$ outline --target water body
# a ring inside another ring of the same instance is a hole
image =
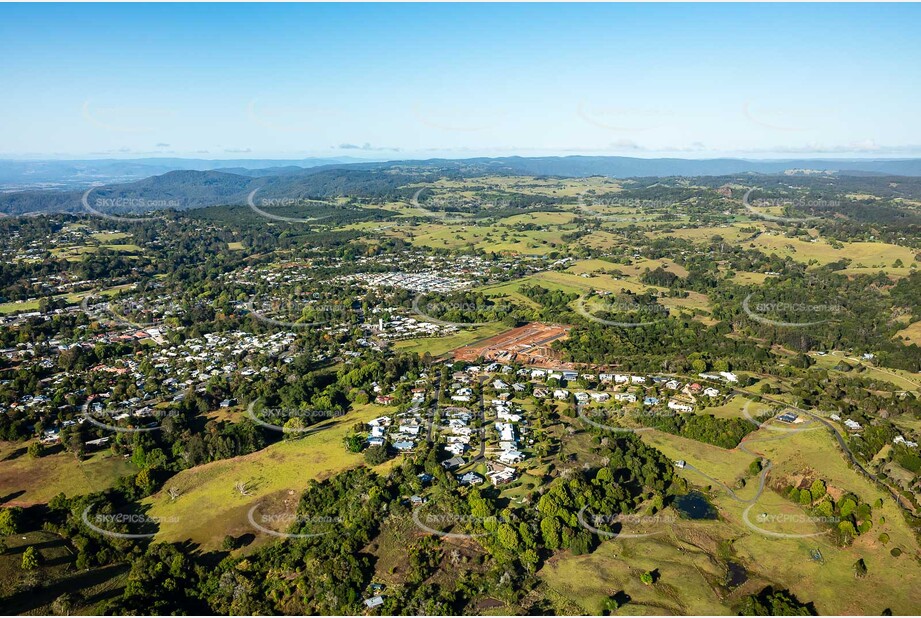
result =
[[[727,577],[726,584],[728,588],[733,589],[743,584],[748,580],[746,568],[740,564],[731,561],[727,563]]]
[[[676,498],[674,504],[675,507],[683,517],[694,520],[713,520],[717,519],[717,511],[702,493],[696,491],[692,491],[687,494]]]

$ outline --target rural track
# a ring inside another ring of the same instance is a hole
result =
[[[784,401],[766,395],[754,393],[738,387],[730,387],[732,392],[752,398],[758,398],[796,411],[823,425],[833,436],[846,457],[857,471],[865,477],[886,490],[895,501],[905,510],[915,516],[917,515],[914,508],[905,498],[877,476],[864,467],[847,444],[842,435],[834,425],[822,416]],[[700,381],[709,381],[699,377]]]

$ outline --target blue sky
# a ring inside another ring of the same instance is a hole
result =
[[[398,158],[570,154],[707,157],[737,155],[756,157],[921,156],[921,79],[921,5],[658,4],[278,5],[16,5],[0,4],[0,157],[101,157],[180,156],[209,158],[341,156],[382,159]]]

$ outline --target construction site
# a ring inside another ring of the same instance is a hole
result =
[[[560,360],[560,354],[551,347],[553,342],[567,337],[572,326],[540,323],[534,322],[456,349],[453,353],[453,359],[470,362],[482,358],[492,361],[506,363],[516,362],[525,365],[546,368],[560,368],[568,365]]]

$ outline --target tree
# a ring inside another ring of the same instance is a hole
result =
[[[28,454],[31,458],[36,459],[42,457],[44,454],[44,450],[43,445],[39,442],[32,442],[28,448]]]
[[[291,439],[299,437],[303,432],[305,426],[300,418],[296,417],[292,417],[285,422],[283,427],[285,439]]]
[[[554,550],[560,548],[561,538],[560,539],[561,528],[560,521],[555,517],[549,516],[543,518],[540,523],[541,533],[544,544],[548,549]]]
[[[508,549],[513,550],[517,549],[519,545],[519,540],[518,535],[513,527],[507,523],[502,523],[498,529],[498,539],[501,545]]]
[[[651,585],[655,582],[655,578],[652,572],[646,570],[640,577],[640,581],[646,585]]]
[[[363,444],[363,439],[358,435],[349,435],[344,438],[344,442],[346,449],[350,452],[357,453],[361,451]]]
[[[853,566],[854,572],[856,578],[862,578],[866,576],[868,571],[865,561],[861,558],[856,561]]]
[[[53,602],[51,607],[53,612],[57,615],[69,616],[75,607],[81,602],[82,598],[79,593],[65,592],[56,598]]]
[[[9,535],[18,533],[20,530],[22,515],[22,509],[19,507],[13,507],[11,508],[0,508],[0,535]]]
[[[857,506],[856,502],[852,498],[847,497],[842,500],[838,507],[840,515],[843,517],[847,517],[856,510]]]
[[[620,606],[620,604],[617,598],[617,595],[609,597],[605,600],[603,605],[604,609],[610,612],[614,612],[618,610]]]
[[[378,445],[374,445],[365,450],[365,460],[369,465],[376,466],[385,462],[388,458],[386,447]]]
[[[34,546],[29,546],[23,554],[21,564],[22,571],[33,571],[40,565],[41,557],[40,555]]]
[[[820,479],[818,479],[812,483],[810,490],[813,500],[818,500],[822,498],[826,493],[827,489],[825,482]]]
[[[135,476],[135,485],[143,491],[147,495],[153,492],[156,486],[156,482],[151,469],[146,467]]]

